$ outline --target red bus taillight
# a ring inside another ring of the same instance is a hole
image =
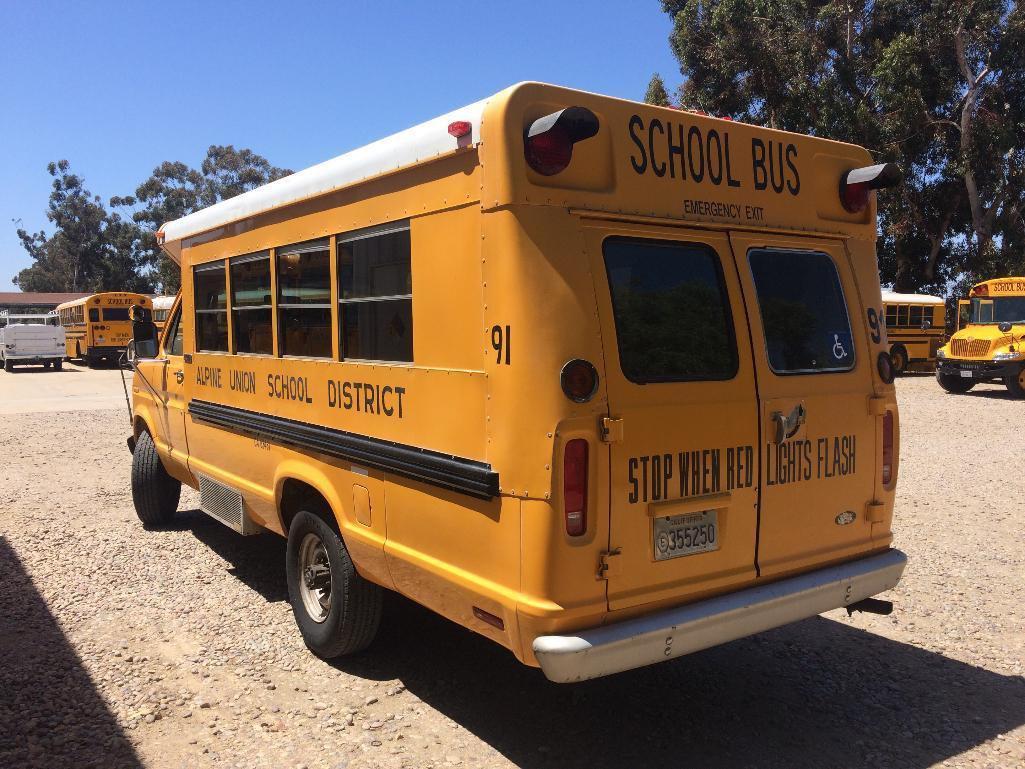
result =
[[[565,445],[563,470],[564,488],[563,498],[566,534],[570,536],[579,536],[585,533],[587,525],[588,452],[588,442],[584,439],[572,439]]]
[[[574,144],[597,135],[599,124],[597,116],[585,107],[574,106],[559,111],[533,121],[524,134],[525,159],[530,167],[536,172],[544,176],[554,176],[567,168],[571,160]]]
[[[894,425],[893,412],[888,410],[883,417],[882,464],[881,473],[883,485],[888,485],[891,481],[893,476],[894,434]]]

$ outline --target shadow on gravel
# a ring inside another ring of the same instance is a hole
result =
[[[483,740],[521,767],[636,767],[655,766],[734,767],[928,767],[1025,723],[1025,682],[1020,677],[1004,676],[821,617],[649,668],[575,685],[552,685],[538,671],[521,666],[507,651],[397,596],[390,596],[380,637],[368,653],[333,663],[341,671],[369,679],[399,679],[412,693]]]
[[[198,510],[176,512],[171,528],[178,530],[189,530],[198,539],[232,565],[228,572],[257,592],[270,603],[288,600],[285,566],[285,539],[275,534],[267,532],[242,538],[234,531]]]
[[[0,767],[66,767],[106,769],[141,769],[142,764],[55,619],[38,593],[18,557],[4,538],[0,536]]]
[[[998,385],[999,389],[979,389],[975,388],[963,394],[959,397],[978,397],[992,399],[1013,401],[1018,400],[1011,395],[1004,385]]]

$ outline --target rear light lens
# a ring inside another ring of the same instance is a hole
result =
[[[894,381],[895,373],[893,362],[890,356],[887,352],[880,352],[877,358],[877,367],[880,378],[885,384],[890,384]]]
[[[888,410],[883,417],[882,466],[881,470],[882,484],[885,486],[891,483],[893,476],[894,438],[894,423],[893,412]]]
[[[527,137],[525,144],[525,155],[528,165],[535,171],[544,176],[550,176],[558,174],[567,168],[571,161],[574,142],[568,130],[564,126],[556,125],[546,132]]]
[[[567,441],[564,452],[563,475],[563,495],[566,534],[574,537],[583,535],[587,527],[588,451],[588,441],[579,438]]]
[[[461,138],[470,134],[472,129],[472,124],[468,121],[453,121],[448,126],[448,133],[455,138]]]
[[[867,183],[862,183],[858,184],[850,184],[844,185],[841,201],[843,206],[848,212],[855,213],[859,213],[864,211],[868,204],[870,191]]]
[[[571,400],[577,403],[584,403],[590,400],[597,391],[599,378],[597,371],[591,362],[581,359],[573,359],[565,364],[560,375],[561,386],[565,395]]]

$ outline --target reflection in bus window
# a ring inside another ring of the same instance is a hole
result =
[[[339,238],[339,296],[341,313],[342,354],[344,358],[402,362],[413,362],[412,317],[411,248],[409,230],[405,228],[396,231]]]
[[[228,344],[226,290],[226,274],[223,260],[196,267],[194,275],[196,314],[196,339],[197,349],[205,351],[228,351]]]
[[[237,353],[273,354],[271,277],[269,252],[231,259],[231,280],[233,336]]]
[[[725,380],[733,377],[737,369],[737,355],[726,292],[717,255],[707,245],[614,238],[606,241],[603,249],[611,294],[621,369],[628,380],[638,383],[698,380]]]
[[[325,358],[332,357],[332,326],[330,292],[330,243],[325,239],[279,249],[277,257],[279,330],[280,355]]]
[[[749,256],[752,274],[760,306],[769,363],[773,371],[779,374],[845,371],[854,368],[855,353],[846,304],[836,268],[829,256],[823,253],[774,250],[752,250]]]

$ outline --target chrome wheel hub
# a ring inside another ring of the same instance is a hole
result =
[[[310,618],[319,623],[326,619],[331,609],[331,571],[327,551],[320,537],[313,533],[307,533],[301,542],[298,555],[300,576],[300,593],[304,607]]]

